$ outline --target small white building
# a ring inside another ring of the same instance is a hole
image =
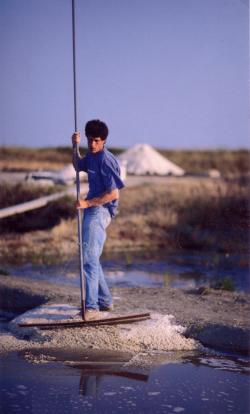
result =
[[[127,150],[119,155],[118,159],[120,163],[126,164],[127,172],[128,174],[139,175],[160,175],[162,176],[167,175],[182,176],[186,173],[184,170],[163,156],[151,146],[147,144],[136,144],[136,145]]]

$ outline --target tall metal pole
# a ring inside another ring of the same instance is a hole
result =
[[[76,80],[76,45],[75,38],[76,40],[75,31],[75,0],[72,0],[72,31],[73,51],[73,77],[74,97],[74,121],[75,131],[77,131],[77,99]]]
[[[85,320],[85,282],[83,268],[83,264],[82,227],[82,213],[81,209],[78,209],[77,212],[78,236],[79,255],[80,273],[81,302],[81,311],[82,319]],[[74,120],[75,132],[79,131],[78,130],[77,119],[77,96],[76,91],[77,93],[76,86],[76,62],[75,27],[75,0],[72,0],[72,28],[73,50],[73,73],[74,95]],[[76,175],[76,191],[77,201],[81,200],[80,199],[80,182],[79,171],[77,168]],[[78,144],[77,143],[75,149],[78,154],[79,150]]]

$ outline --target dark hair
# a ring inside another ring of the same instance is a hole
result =
[[[90,137],[94,138],[99,137],[103,140],[106,140],[107,137],[109,132],[107,125],[103,122],[97,119],[98,120],[92,120],[87,122],[85,126],[85,133],[86,137]]]

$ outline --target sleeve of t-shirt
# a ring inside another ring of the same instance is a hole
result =
[[[118,162],[116,163],[112,163],[108,160],[103,160],[101,168],[102,177],[104,185],[105,188],[107,192],[109,192],[115,189],[120,189],[124,187],[124,184],[120,177],[120,168]]]
[[[86,156],[82,158],[79,158],[77,162],[78,164],[78,171],[82,171],[87,172],[87,158]]]

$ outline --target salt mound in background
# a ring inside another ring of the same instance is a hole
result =
[[[40,331],[36,328],[21,328],[17,325],[21,322],[41,322],[45,320],[68,319],[79,311],[75,306],[62,305],[44,305],[27,312],[14,319],[10,324],[10,328],[13,333],[23,337],[28,335],[32,341],[46,345],[56,347],[72,348],[79,347],[83,349],[89,348],[135,352],[160,350],[164,351],[183,350],[193,350],[199,348],[199,343],[184,336],[185,328],[179,325],[174,324],[174,317],[170,315],[152,314],[150,320],[143,321],[132,324],[110,326],[88,327],[44,331]]]
[[[117,157],[120,162],[126,163],[127,167],[127,171],[129,174],[142,175],[170,175],[181,176],[185,174],[185,171],[181,168],[163,156],[151,146],[147,144],[137,144],[122,153]]]

